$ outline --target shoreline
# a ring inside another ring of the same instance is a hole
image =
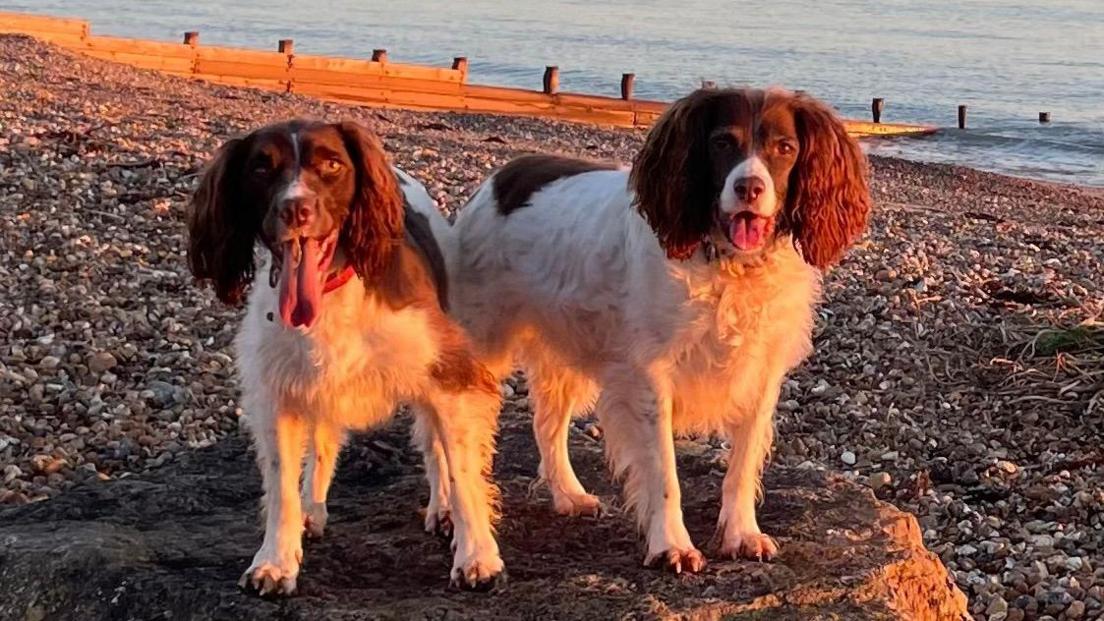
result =
[[[1104,463],[1093,441],[1104,427],[1104,407],[1081,371],[1104,368],[1104,351],[1071,349],[1042,337],[1103,315],[1104,190],[1014,177],[958,166],[873,156],[871,162],[876,214],[868,235],[827,278],[817,329],[816,352],[785,384],[779,406],[774,464],[827,466],[872,489],[877,496],[917,515],[927,545],[941,557],[978,614],[992,607],[1055,616],[1080,602],[1087,619],[1104,610],[1104,546],[1098,543],[1104,512]],[[624,162],[639,148],[643,131],[607,129],[527,118],[357,108],[275,93],[197,83],[69,54],[22,37],[0,37],[0,231],[10,267],[0,268],[0,282],[9,295],[0,300],[0,331],[12,337],[0,354],[0,467],[0,505],[54,497],[82,481],[123,478],[238,433],[237,394],[229,348],[240,312],[220,305],[186,275],[182,216],[199,168],[223,140],[271,120],[300,115],[361,121],[380,134],[397,164],[418,177],[444,209],[456,210],[491,170],[523,151],[552,151]],[[687,440],[679,448],[712,459],[724,456],[718,440]],[[524,399],[511,398],[503,418],[523,420]],[[854,465],[840,462],[844,451],[855,457]]]

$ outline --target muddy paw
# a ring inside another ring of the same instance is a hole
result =
[[[602,507],[598,497],[591,494],[581,493],[583,494],[570,494],[554,495],[553,503],[556,513],[567,516],[575,516],[598,517],[602,514]]]
[[[746,559],[762,561],[769,561],[777,555],[778,547],[775,541],[769,536],[760,532],[751,532],[727,535],[718,547],[717,554],[721,557],[729,559]]]
[[[244,572],[238,583],[239,587],[245,590],[254,592],[263,597],[291,596],[297,588],[297,570],[291,571],[281,568],[274,564],[263,563],[252,566]]]
[[[645,560],[645,567],[658,567],[676,574],[686,573],[698,573],[705,567],[706,563],[705,557],[697,549],[693,548],[682,550],[672,548],[659,553],[650,554]]]
[[[427,533],[448,539],[452,537],[453,531],[453,525],[450,510],[432,511],[425,510],[424,527]]]

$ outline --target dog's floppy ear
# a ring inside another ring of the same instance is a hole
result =
[[[629,182],[636,195],[638,210],[651,226],[669,258],[684,259],[692,255],[712,226],[714,194],[709,160],[708,141],[715,105],[721,93],[713,90],[701,89],[677,101],[663,113],[649,133],[644,145],[635,160]]]
[[[866,158],[857,142],[850,136],[836,114],[823,103],[804,95],[796,95],[793,104],[800,142],[800,153],[792,174],[791,190],[784,222],[792,233],[806,262],[823,270],[840,260],[843,254],[865,230],[872,206],[868,183]]]
[[[367,281],[375,279],[388,264],[396,247],[403,235],[404,200],[397,178],[379,141],[369,130],[354,122],[344,122],[337,125],[355,169],[357,188],[341,233],[341,246],[358,276]]]
[[[222,145],[202,173],[198,187],[193,195],[188,215],[189,244],[188,249],[188,262],[191,273],[199,280],[212,282],[219,299],[230,304],[239,304],[254,275],[254,243],[260,230],[262,214],[256,212],[252,204],[243,197],[240,190],[248,139],[234,138]]]

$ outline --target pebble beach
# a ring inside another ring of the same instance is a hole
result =
[[[876,213],[867,236],[828,277],[816,331],[816,352],[785,384],[778,412],[774,463],[840,471],[869,487],[876,496],[918,516],[927,546],[941,557],[981,620],[1104,619],[1104,294],[1104,190],[1010,178],[965,168],[874,157],[871,163]],[[545,151],[628,163],[645,134],[520,118],[356,108],[301,97],[194,82],[80,57],[20,36],[0,36],[0,362],[0,503],[38,503],[87,480],[114,480],[163,465],[181,454],[239,433],[240,411],[230,346],[240,315],[194,284],[186,269],[183,216],[200,167],[223,141],[264,123],[297,116],[359,121],[379,134],[398,165],[423,181],[443,211],[456,211],[490,171],[520,153]],[[678,448],[723,467],[727,446],[716,439],[679,440]],[[523,377],[506,386],[506,417],[524,417],[528,407]],[[601,432],[584,418],[575,431],[597,437]]]

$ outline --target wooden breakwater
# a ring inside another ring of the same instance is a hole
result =
[[[450,67],[430,67],[389,61],[387,50],[375,49],[370,60],[329,57],[296,53],[293,40],[280,40],[273,51],[201,45],[198,32],[186,32],[181,43],[174,43],[95,35],[87,21],[29,14],[0,12],[0,33],[22,33],[92,57],[208,82],[301,94],[341,103],[406,109],[519,115],[624,127],[650,127],[669,103],[634,98],[635,74],[623,74],[619,98],[560,91],[558,67],[545,67],[541,90],[468,84],[468,59],[455,57]],[[937,130],[932,126],[846,120],[849,132],[857,136],[927,134]]]

